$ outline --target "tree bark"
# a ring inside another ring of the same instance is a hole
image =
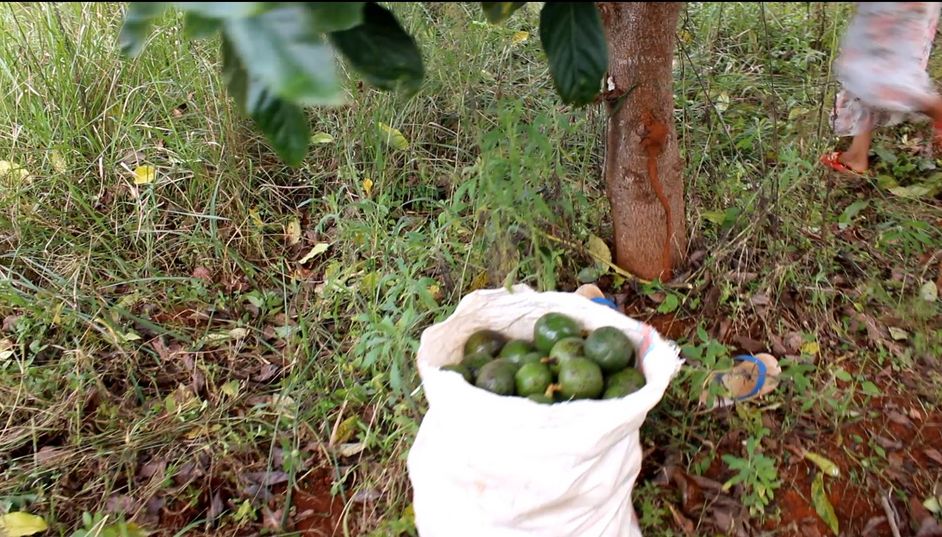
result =
[[[645,279],[659,278],[664,282],[672,278],[672,269],[681,262],[686,250],[686,236],[682,168],[674,124],[674,110],[672,69],[676,26],[682,3],[627,3],[606,2],[598,4],[603,19],[609,51],[609,75],[604,89],[610,115],[607,132],[604,172],[608,196],[611,203],[614,228],[616,262],[622,268]]]

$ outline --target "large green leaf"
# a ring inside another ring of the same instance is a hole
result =
[[[221,21],[217,19],[206,17],[193,12],[186,12],[184,22],[184,34],[187,39],[200,39],[209,37],[216,33],[221,28]]]
[[[231,46],[238,55],[250,78],[259,80],[269,89],[282,98],[301,105],[326,105],[341,104],[342,97],[337,79],[333,53],[330,47],[313,28],[312,13],[302,4],[285,4],[253,17],[226,19],[224,29]]]
[[[607,47],[599,13],[594,3],[546,3],[541,11],[540,22],[540,34],[543,47],[548,57],[554,84],[563,101],[570,104],[583,105],[592,102],[600,89],[602,79],[607,69]]]
[[[123,25],[119,35],[119,46],[122,53],[130,57],[135,57],[142,51],[155,19],[161,15],[167,7],[167,2],[131,2],[128,7]]]
[[[317,32],[330,32],[347,30],[360,24],[363,19],[363,9],[365,2],[310,2],[305,5],[311,12],[315,27]]]
[[[424,73],[424,69],[420,52],[414,40],[400,25],[392,13],[375,3],[370,2],[363,9],[363,23],[349,30],[331,33],[330,38],[335,47],[341,52],[355,70],[361,74],[371,85],[388,90],[402,90],[409,94],[415,93],[420,88]]]
[[[243,18],[255,16],[275,7],[278,3],[262,2],[177,2],[173,3],[174,7],[188,13],[193,13],[203,17],[218,19]]]
[[[308,123],[303,109],[279,97],[266,86],[264,82],[251,76],[227,39],[223,39],[223,75],[228,89],[240,108],[254,120],[282,160],[293,167],[301,163],[307,151],[310,136]]]
[[[486,18],[490,23],[495,24],[502,22],[507,19],[518,9],[523,6],[527,2],[481,2],[482,9]]]

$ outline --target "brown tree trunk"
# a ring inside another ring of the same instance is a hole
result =
[[[614,225],[616,262],[622,268],[645,279],[670,279],[672,270],[682,259],[686,250],[686,236],[682,169],[673,118],[673,87],[672,68],[676,26],[682,3],[626,3],[607,2],[598,4],[603,18],[609,50],[609,75],[605,88],[611,116],[608,124],[604,172]]]

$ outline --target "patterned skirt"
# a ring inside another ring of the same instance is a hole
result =
[[[919,115],[937,94],[926,69],[940,14],[940,2],[862,2],[856,4],[856,12],[841,43],[841,52],[835,64],[837,78],[841,85],[831,116],[831,126],[837,136],[852,136],[879,126],[890,126],[906,120],[920,119]]]

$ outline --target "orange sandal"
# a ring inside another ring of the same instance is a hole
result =
[[[841,152],[836,151],[820,156],[820,162],[825,166],[836,172],[858,177],[866,177],[868,174],[856,171],[842,163],[840,159]]]

